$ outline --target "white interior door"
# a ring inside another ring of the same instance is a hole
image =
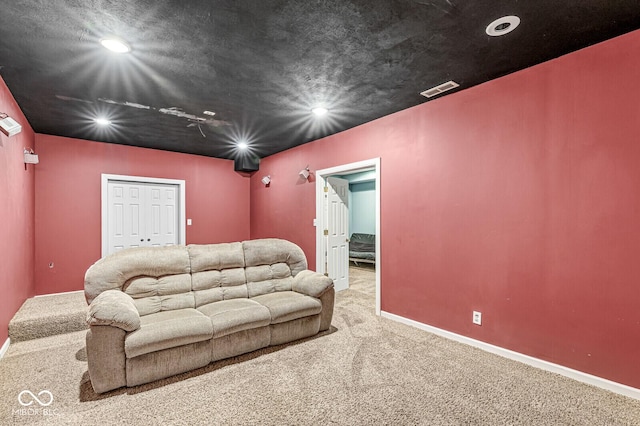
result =
[[[343,290],[349,288],[349,262],[348,258],[349,244],[349,184],[348,180],[334,177],[327,177],[327,184],[328,189],[327,196],[327,218],[326,222],[328,226],[327,247],[327,270],[330,278],[334,279],[334,286],[337,291]]]
[[[147,185],[147,195],[148,199],[147,208],[146,231],[147,243],[151,246],[162,246],[178,244],[178,237],[177,233],[178,225],[178,202],[177,204],[178,188],[174,185]]]
[[[146,246],[161,246],[179,244],[178,225],[179,212],[178,197],[178,186],[169,184],[154,184],[134,182],[114,181],[109,181],[107,192],[108,229],[107,233],[108,243],[108,254],[124,248]]]
[[[132,247],[138,247],[143,245],[144,238],[143,198],[144,194],[139,185],[121,182],[109,182],[108,189],[108,205],[109,253],[125,248]]]

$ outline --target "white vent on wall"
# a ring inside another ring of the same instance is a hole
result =
[[[422,95],[428,98],[435,96],[439,94],[455,88],[460,86],[453,81],[448,81],[432,88],[426,90],[420,93]]]

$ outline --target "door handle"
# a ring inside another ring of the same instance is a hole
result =
[[[148,243],[150,240],[151,239],[147,239]]]
[[[143,239],[139,240],[142,242],[145,240]]]

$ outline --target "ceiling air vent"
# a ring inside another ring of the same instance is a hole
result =
[[[422,95],[428,98],[435,96],[439,94],[455,88],[460,86],[453,81],[449,81],[424,91],[420,93]]]

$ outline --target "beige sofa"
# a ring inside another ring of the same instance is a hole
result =
[[[274,238],[233,243],[125,249],[103,258],[89,268],[85,277],[85,294],[89,307],[87,319],[90,326],[86,339],[89,375],[95,392],[101,393],[124,386],[135,386],[205,366],[214,361],[311,336],[328,329],[333,315],[334,292],[332,279],[307,269],[306,257],[298,245]]]

